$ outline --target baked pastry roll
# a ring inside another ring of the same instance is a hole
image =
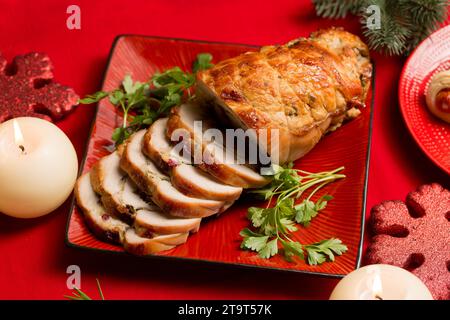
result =
[[[426,102],[429,109],[435,116],[439,118],[448,123],[450,123],[450,70],[440,72],[434,75],[430,83],[426,92]]]

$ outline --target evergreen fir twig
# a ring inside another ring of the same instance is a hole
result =
[[[369,46],[371,49],[385,53],[389,55],[401,55],[408,51],[408,44],[412,34],[412,29],[408,22],[401,13],[395,14],[399,2],[404,0],[395,1],[389,0],[371,0],[366,2],[367,5],[377,5],[380,9],[380,29],[369,28],[367,22],[370,15],[363,7],[360,11],[361,21],[364,36],[367,38]]]
[[[311,0],[315,6],[317,15],[327,18],[345,18],[349,13],[357,15],[361,18],[363,33],[367,39],[370,48],[374,50],[383,52],[389,55],[396,55],[407,54],[411,51],[425,38],[432,32],[438,28],[440,24],[446,20],[447,16],[447,7],[449,4],[449,0]],[[380,9],[380,29],[369,28],[366,22],[371,14],[365,10],[372,5],[377,5]]]
[[[447,7],[449,4],[449,0],[412,0],[408,1],[402,1],[408,3],[408,5],[404,4],[402,10],[405,14],[409,14],[411,18],[411,25],[413,33],[417,34],[416,38],[412,38],[409,44],[408,50],[412,50],[424,39],[431,33],[439,27],[440,23],[446,20],[447,16]]]
[[[312,0],[315,6],[317,14],[322,17],[327,18],[345,18],[348,13],[356,14],[359,9],[363,4],[366,0],[347,0],[341,1],[319,0]]]

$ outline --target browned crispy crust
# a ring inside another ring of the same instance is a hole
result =
[[[220,62],[211,69],[198,73],[198,95],[205,105],[212,105],[231,118],[234,124],[240,127],[256,129],[279,129],[280,163],[291,161],[304,155],[318,142],[325,132],[339,125],[344,119],[348,110],[363,106],[370,83],[371,71],[368,48],[358,37],[338,28],[332,28],[313,33],[310,38],[300,38],[285,45],[264,47],[259,52],[250,52]],[[276,141],[269,140],[269,147]]]

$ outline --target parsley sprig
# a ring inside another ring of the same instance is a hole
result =
[[[287,261],[292,261],[295,256],[304,260],[306,251],[308,265],[318,265],[328,260],[334,261],[335,256],[343,254],[348,248],[338,239],[332,238],[311,244],[305,245],[291,239],[291,233],[298,230],[297,223],[307,227],[313,218],[317,216],[320,211],[324,209],[332,197],[328,195],[321,196],[316,202],[310,200],[318,191],[327,184],[338,179],[343,179],[345,175],[338,173],[345,168],[341,167],[334,170],[317,173],[294,169],[290,163],[287,167],[273,166],[273,180],[269,186],[249,192],[269,201],[265,208],[253,207],[249,208],[247,216],[255,229],[244,228],[240,234],[243,238],[241,248],[257,251],[261,258],[267,259],[279,253],[279,248],[281,244],[281,251]],[[295,204],[296,200],[302,196],[304,192],[312,187],[316,187],[300,204]],[[275,205],[271,207],[274,197],[276,197]]]
[[[212,67],[213,65],[211,62],[213,57],[212,56],[211,54],[207,53],[201,53],[197,55],[197,58],[194,62],[193,67],[193,72],[195,73],[199,71],[208,69]]]
[[[193,64],[193,73],[185,72],[178,67],[174,67],[163,72],[154,74],[149,81],[145,82],[133,81],[130,75],[125,76],[120,87],[110,92],[100,91],[87,96],[78,102],[82,104],[88,104],[95,103],[103,99],[108,97],[110,102],[121,110],[123,114],[123,121],[122,125],[114,130],[112,138],[116,146],[120,144],[125,140],[133,133],[152,124],[156,120],[160,117],[166,115],[172,107],[182,103],[184,99],[193,97],[192,88],[195,83],[195,73],[212,67],[212,56],[207,53],[200,53],[197,57]]]

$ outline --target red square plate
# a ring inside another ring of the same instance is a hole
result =
[[[277,255],[269,260],[260,259],[254,252],[240,250],[240,230],[250,225],[245,217],[247,209],[250,205],[258,205],[258,202],[241,199],[222,215],[204,220],[199,232],[190,236],[186,244],[150,257],[163,257],[173,259],[198,260],[207,262],[292,271],[339,277],[351,272],[360,265],[364,223],[368,165],[370,148],[372,104],[369,97],[361,116],[328,135],[306,156],[296,162],[296,167],[309,171],[323,171],[345,166],[346,179],[331,184],[323,191],[332,194],[334,198],[327,207],[311,224],[308,228],[301,228],[295,235],[296,240],[306,244],[332,237],[340,238],[348,247],[348,252],[338,258],[332,263],[328,262],[318,266],[310,266],[302,261],[292,263],[286,261]],[[177,66],[189,70],[193,61],[198,53],[207,52],[211,53],[216,61],[235,56],[246,51],[257,50],[254,46],[234,44],[126,35],[116,38],[110,54],[109,62],[104,79],[102,90],[109,91],[117,87],[126,74],[131,74],[134,80],[146,81],[154,72]],[[81,172],[87,172],[97,160],[108,153],[104,147],[110,145],[113,129],[119,125],[121,120],[113,105],[106,98],[98,104],[96,115]],[[99,241],[91,234],[84,223],[82,214],[74,203],[71,211],[67,227],[67,242],[70,246],[114,252],[124,252],[121,247]]]

